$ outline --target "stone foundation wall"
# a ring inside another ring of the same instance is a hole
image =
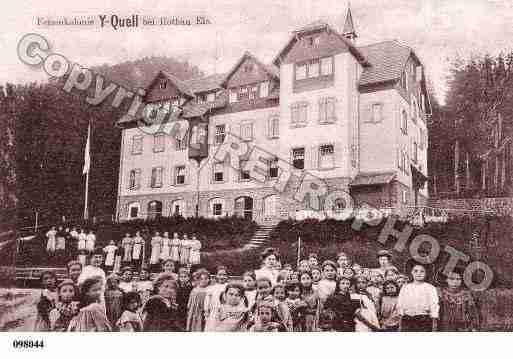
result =
[[[500,198],[457,199],[438,199],[430,198],[428,202],[428,206],[431,207],[445,209],[455,209],[454,213],[457,214],[458,210],[462,210],[462,215],[464,214],[463,210],[470,211],[491,211],[497,215],[506,216],[513,216],[513,197],[502,197]]]

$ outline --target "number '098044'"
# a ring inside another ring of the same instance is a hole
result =
[[[14,349],[40,349],[44,348],[44,341],[42,340],[38,340],[26,339],[24,340],[13,340],[12,344]]]

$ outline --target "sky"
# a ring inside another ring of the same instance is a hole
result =
[[[316,20],[326,21],[338,30],[342,30],[348,3],[344,0],[148,0],[89,0],[76,3],[69,1],[39,1],[17,0],[3,4],[0,25],[0,83],[8,82],[21,83],[46,80],[47,76],[42,69],[30,68],[18,59],[16,49],[20,38],[27,33],[37,33],[48,39],[52,50],[85,67],[103,64],[112,64],[154,55],[163,55],[189,61],[208,74],[228,71],[245,51],[249,51],[266,63],[270,63],[285,44],[293,30]],[[358,36],[357,45],[364,45],[385,40],[395,39],[413,48],[424,64],[428,75],[435,88],[435,96],[443,103],[447,85],[448,68],[454,59],[487,53],[495,54],[513,50],[513,0],[350,0],[353,17]],[[100,28],[99,15],[125,17],[136,13],[143,17],[193,18],[201,15],[211,21],[210,25],[178,26],[142,26],[115,30],[110,27]],[[54,18],[93,17],[95,26],[37,26],[37,18]]]

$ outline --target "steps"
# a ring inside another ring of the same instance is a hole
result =
[[[268,241],[270,234],[272,231],[276,226],[276,224],[266,224],[262,225],[259,225],[253,236],[249,242],[242,248],[245,249],[253,249],[258,248],[264,245]]]

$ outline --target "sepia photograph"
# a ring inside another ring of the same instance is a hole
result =
[[[132,332],[183,332],[206,332],[275,333],[275,339],[297,332],[289,341],[300,342],[302,333],[338,332],[334,342],[355,337],[340,332],[370,333],[377,338],[407,337],[399,332],[466,332],[470,342],[475,332],[510,332],[513,328],[513,4],[510,0],[270,1],[138,1],[38,2],[25,0],[7,4],[0,26],[0,136],[0,332],[13,335],[12,350],[44,348],[44,333],[86,333]],[[133,337],[143,343],[147,335]]]

